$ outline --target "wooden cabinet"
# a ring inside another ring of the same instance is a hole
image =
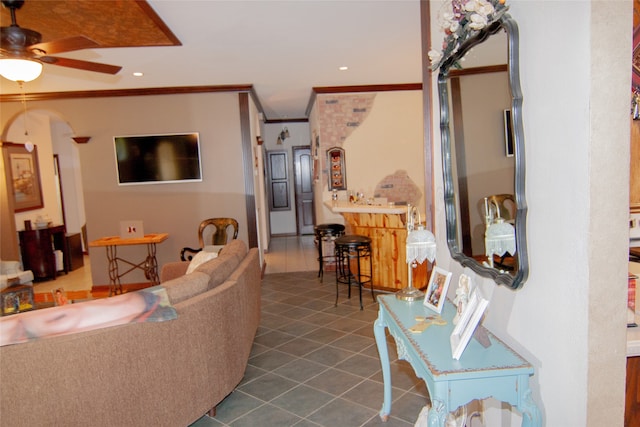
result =
[[[373,282],[374,288],[385,290],[398,290],[406,287],[408,278],[408,267],[406,261],[406,242],[407,232],[403,214],[363,213],[348,213],[343,213],[348,230],[348,234],[354,234],[366,236],[372,239],[372,250]],[[413,270],[413,280],[415,288],[425,288],[427,284],[428,272],[427,273],[428,262],[426,261]]]
[[[29,230],[24,230],[19,232],[20,247],[24,269],[33,271],[35,281],[36,280],[55,279],[58,271],[56,264],[55,250],[60,250],[63,254],[63,258],[66,258],[67,247],[65,233],[65,227],[61,225],[52,227]],[[67,268],[63,266],[64,273],[68,272]]]

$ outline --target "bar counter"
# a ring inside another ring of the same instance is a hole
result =
[[[406,221],[407,206],[399,206],[384,204],[375,205],[353,204],[346,201],[339,201],[335,203],[331,201],[324,201],[325,206],[334,213],[340,214],[345,218],[346,233],[366,236],[371,238],[373,274],[373,285],[375,289],[394,291],[406,287],[408,277],[405,245],[407,236]],[[427,268],[428,260],[413,270],[414,286],[421,288],[427,287]]]

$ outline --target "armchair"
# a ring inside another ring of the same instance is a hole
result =
[[[27,285],[32,284],[34,277],[33,272],[29,270],[23,271],[21,263],[18,261],[6,261],[0,260],[0,291],[11,285],[18,284]]]
[[[202,250],[205,246],[205,242],[207,234],[210,232],[210,245],[219,246],[227,245],[229,238],[228,228],[231,227],[231,239],[235,239],[237,238],[239,226],[237,221],[232,218],[211,218],[205,220],[200,223],[198,231],[199,248],[184,247],[181,251],[180,256],[181,261],[191,261],[194,255]],[[213,231],[209,231],[211,226],[213,227]]]

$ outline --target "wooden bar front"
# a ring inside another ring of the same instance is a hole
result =
[[[330,207],[333,212],[341,214],[345,219],[346,230],[347,234],[354,234],[366,236],[371,238],[372,251],[373,281],[374,288],[384,290],[398,290],[406,287],[408,278],[408,267],[406,261],[406,211],[399,207],[390,208],[382,207],[371,208],[365,205],[352,205],[348,208],[342,208],[334,206]],[[429,261],[425,261],[413,270],[413,282],[415,287],[423,289],[427,286],[428,270]],[[362,210],[357,213],[353,210]]]

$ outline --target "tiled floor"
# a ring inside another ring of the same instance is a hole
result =
[[[364,311],[359,309],[357,293],[349,301],[345,287],[341,288],[338,307],[334,306],[336,293],[334,281],[326,280],[323,285],[316,277],[317,271],[294,273],[279,273],[266,275],[263,282],[261,323],[243,381],[234,392],[218,405],[216,417],[207,425],[216,426],[341,426],[410,426],[414,424],[421,409],[427,403],[428,395],[424,383],[418,380],[407,362],[396,360],[392,361],[393,399],[392,415],[387,423],[382,423],[377,415],[382,403],[382,378],[380,364],[373,334],[373,323],[377,315],[377,303],[373,302],[370,293],[363,293]],[[393,340],[389,338],[390,356],[396,355]]]
[[[377,306],[368,290],[363,291],[364,311],[359,309],[357,288],[352,289],[352,300],[347,299],[347,288],[341,284],[338,307],[334,306],[336,294],[333,272],[327,272],[322,284],[317,277],[317,253],[312,236],[272,238],[270,251],[265,254],[266,274],[263,282],[261,322],[243,381],[231,395],[218,405],[216,418],[203,417],[191,427],[230,426],[236,427],[249,426],[274,427],[295,426],[323,426],[332,427],[385,426],[413,426],[421,409],[427,403],[428,395],[424,383],[418,380],[407,362],[392,360],[393,396],[392,414],[387,423],[382,423],[377,415],[382,403],[382,375],[373,333],[373,323],[377,315]],[[86,258],[84,268],[59,276],[57,280],[36,284],[36,292],[47,292],[58,287],[68,290],[91,289],[91,278],[89,264]],[[390,357],[396,354],[393,340],[388,339]]]
[[[84,266],[75,270],[71,271],[67,274],[59,273],[56,279],[43,282],[34,283],[34,292],[39,293],[49,292],[61,287],[67,291],[78,291],[85,290],[90,291],[92,287],[92,281],[89,257],[85,254],[84,261]]]
[[[265,274],[277,273],[307,271],[317,271],[318,267],[317,257],[318,253],[314,243],[314,235],[274,237],[271,238],[269,250],[265,254],[266,267]]]

